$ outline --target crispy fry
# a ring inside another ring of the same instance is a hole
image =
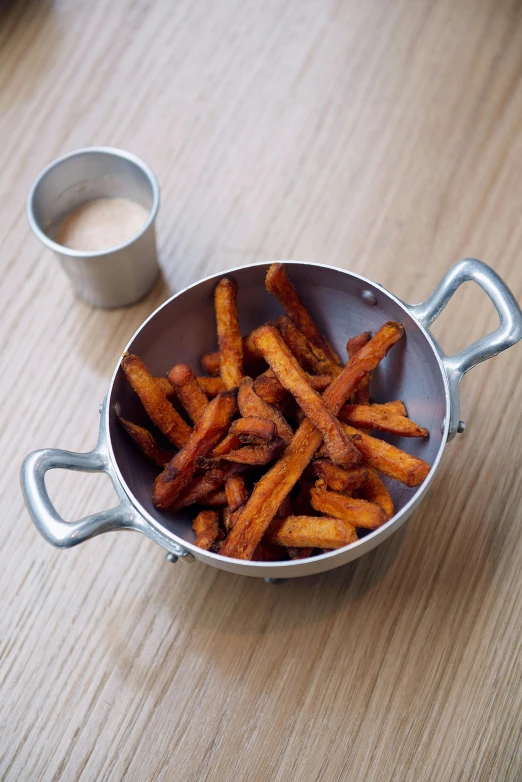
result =
[[[118,417],[118,421],[144,454],[154,463],[158,466],[162,467],[173,458],[174,452],[163,449],[159,446],[156,440],[149,430],[120,417]]]
[[[242,381],[239,389],[238,398],[238,406],[242,417],[247,417],[256,416],[272,420],[276,425],[278,434],[285,442],[289,443],[293,436],[292,429],[279,410],[260,399],[253,389],[253,382],[251,378],[245,377]]]
[[[196,536],[195,545],[205,550],[209,550],[218,538],[219,532],[218,513],[211,510],[206,510],[199,513],[194,520],[192,525]]]
[[[236,406],[236,392],[231,390],[220,394],[209,403],[201,419],[196,425],[187,443],[182,450],[178,452],[155,481],[153,495],[153,501],[156,507],[166,509],[170,507],[190,482],[194,474],[198,457],[203,457],[211,451],[228,427]]]
[[[289,547],[338,548],[351,544],[357,540],[357,535],[353,525],[334,517],[296,516],[291,516],[282,520],[276,519],[267,531],[266,539],[270,542]]]
[[[264,374],[255,379],[253,388],[256,394],[262,399],[270,404],[280,404],[288,393],[275,375],[270,375]],[[307,375],[306,375],[309,385],[315,390],[322,391],[328,387],[333,379],[332,375]]]
[[[310,387],[305,373],[289,350],[278,331],[273,326],[262,326],[255,332],[254,339],[259,349],[281,383],[296,399],[305,414],[322,434],[331,459],[337,464],[348,466],[357,462],[355,450],[349,441],[344,436],[341,426],[335,417],[327,408],[319,394]]]
[[[233,475],[241,473],[246,469],[243,465],[235,464],[228,464],[221,469],[209,470],[202,475],[195,477],[170,508],[171,511],[176,511],[184,507],[203,501],[210,494],[220,489],[228,478]]]
[[[370,396],[371,374],[367,373],[361,380],[352,393],[350,401],[354,404],[368,405],[370,402]],[[349,358],[353,358],[356,354],[371,338],[371,332],[364,332],[348,340],[347,345],[347,350]]]
[[[211,353],[203,354],[200,359],[201,366],[206,373],[212,376],[217,377],[220,371],[220,355],[219,350]],[[251,333],[242,339],[243,353],[243,364],[247,366],[254,363],[260,359],[260,355],[251,338]]]
[[[130,384],[139,397],[149,417],[171,442],[179,448],[183,447],[188,441],[192,431],[188,425],[175,410],[167,399],[165,394],[143,363],[136,355],[126,355],[120,364]]]
[[[261,444],[271,441],[277,436],[277,427],[271,419],[255,416],[241,418],[233,422],[230,427],[229,434],[238,436],[243,443],[246,437],[248,442],[257,441]]]
[[[268,291],[276,296],[296,326],[308,340],[313,345],[321,349],[334,363],[341,365],[340,358],[318,329],[314,321],[301,300],[296,290],[288,278],[283,263],[273,263],[266,274],[265,284]]]
[[[307,371],[314,375],[325,374],[329,374],[334,377],[341,373],[341,366],[337,363],[319,347],[312,344],[296,326],[288,315],[283,315],[275,324],[280,332],[283,339],[289,349],[301,366]]]
[[[404,403],[400,400],[397,400],[384,403],[376,403],[372,404],[372,408],[383,411],[396,414],[407,417],[407,412]]]
[[[424,481],[430,470],[430,466],[427,462],[404,451],[384,441],[363,433],[344,423],[343,427],[348,434],[357,434],[361,436],[353,441],[355,446],[362,455],[369,466],[388,476],[401,482],[410,487],[418,486]]]
[[[287,547],[287,551],[289,558],[295,560],[308,558],[312,555],[313,551],[313,547],[305,547],[301,548],[293,547]]]
[[[222,507],[227,505],[227,498],[226,493],[224,489],[219,489],[208,493],[199,499],[199,504],[208,507]]]
[[[240,438],[236,435],[227,434],[225,438],[211,451],[210,456],[215,457],[222,456],[228,453],[241,447],[242,444]]]
[[[311,463],[310,468],[313,474],[324,481],[327,487],[335,491],[342,492],[352,491],[362,487],[367,477],[367,470],[363,467],[358,467],[348,470],[344,470],[326,459],[317,459]]]
[[[427,437],[429,433],[427,429],[419,426],[408,418],[389,411],[383,406],[362,404],[364,405],[344,405],[339,412],[338,416],[341,421],[355,427],[360,427],[382,431],[399,435],[405,437]]]
[[[220,375],[227,389],[239,386],[243,373],[243,347],[236,304],[237,284],[232,278],[222,278],[215,288],[214,298],[220,359]]]
[[[221,554],[240,559],[250,559],[256,547],[277,511],[278,507],[300,478],[304,470],[321,444],[322,436],[306,418],[301,424],[281,458],[257,483],[234,528],[224,542]],[[398,324],[388,323],[380,329],[368,344],[347,365],[342,372],[324,392],[323,400],[333,413],[336,415],[363,375],[373,370],[391,347],[402,336],[403,328]]]
[[[362,493],[365,499],[380,506],[383,510],[388,521],[394,514],[394,506],[393,501],[388,490],[376,471],[372,468],[368,468],[367,478],[364,484]]]
[[[173,366],[168,373],[168,381],[175,389],[179,399],[194,424],[200,420],[208,404],[208,400],[189,366],[183,363],[180,363]]]
[[[248,493],[244,479],[240,476],[232,476],[225,482],[225,491],[228,505],[232,513],[233,512],[245,504],[248,498]]]
[[[320,512],[343,520],[357,527],[375,529],[383,524],[386,520],[386,514],[380,506],[364,500],[351,498],[339,493],[313,488],[310,493],[311,503],[314,509]],[[321,544],[327,547],[332,547],[327,544]]]
[[[161,389],[165,395],[170,401],[174,400],[177,396],[175,390],[166,377],[155,377],[154,379]]]
[[[284,441],[277,436],[274,440],[262,445],[247,445],[237,450],[231,451],[218,458],[211,458],[198,457],[196,461],[197,467],[201,469],[219,469],[225,461],[253,466],[262,466],[268,463],[276,457],[283,449],[285,445]]]
[[[200,387],[205,394],[209,397],[213,398],[219,393],[225,390],[225,385],[220,377],[211,377],[199,376],[196,378]]]

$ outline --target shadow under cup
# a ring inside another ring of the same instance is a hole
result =
[[[138,158],[121,150],[105,147],[93,147],[76,151],[54,161],[42,171],[32,186],[27,202],[27,213],[30,226],[40,241],[55,253],[68,276],[78,297],[96,307],[112,308],[128,305],[144,297],[154,285],[159,273],[155,236],[155,220],[159,206],[159,187],[153,172]],[[81,251],[63,246],[54,241],[53,237],[59,224],[71,211],[87,202],[106,197],[128,199],[142,205],[148,212],[148,218],[140,230],[128,240],[116,246],[99,251]]]

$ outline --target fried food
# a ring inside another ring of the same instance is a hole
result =
[[[195,545],[205,550],[209,550],[219,536],[219,520],[218,513],[212,510],[204,510],[199,513],[194,520],[192,525],[196,536]]]
[[[391,411],[380,405],[359,404],[355,405],[344,405],[338,413],[339,420],[357,428],[371,429],[394,434],[405,437],[428,437],[428,430],[420,426],[404,416]]]
[[[225,490],[228,506],[231,512],[233,512],[245,504],[248,498],[248,493],[245,482],[243,477],[239,476],[232,476],[225,482]]]
[[[288,393],[274,374],[270,375],[265,373],[256,379],[253,386],[255,393],[262,399],[270,404],[281,404]],[[309,384],[314,390],[321,391],[325,390],[332,381],[332,375],[311,375],[307,374],[307,380]]]
[[[237,283],[231,278],[222,278],[215,288],[214,298],[218,340],[220,356],[220,375],[227,389],[239,386],[243,375],[243,346],[236,303],[237,289]]]
[[[127,433],[138,446],[145,456],[158,466],[162,467],[172,459],[174,455],[173,452],[161,448],[152,434],[144,427],[140,426],[118,416],[118,421]]]
[[[388,521],[394,514],[394,503],[388,490],[375,469],[369,467],[367,470],[367,477],[362,489],[363,497],[369,501],[378,505],[382,508]]]
[[[180,449],[187,443],[192,432],[191,428],[181,417],[167,399],[165,394],[143,363],[136,355],[126,355],[121,362],[121,366],[130,384],[140,399],[150,419],[171,442]]]
[[[290,516],[283,520],[275,519],[266,536],[269,542],[288,547],[325,548],[339,548],[354,542],[358,539],[354,526],[338,518],[332,517],[298,516]]]
[[[355,467],[349,470],[345,470],[337,466],[327,459],[321,458],[311,462],[310,469],[312,474],[323,480],[328,488],[341,493],[357,490],[363,486],[367,478],[367,469],[364,467]]]
[[[240,385],[238,396],[238,405],[241,416],[246,417],[252,417],[250,416],[265,418],[274,422],[276,426],[278,434],[287,444],[293,438],[293,431],[281,412],[275,407],[265,402],[259,398],[253,389],[253,380],[249,377],[244,377]]]
[[[178,397],[189,417],[194,424],[200,420],[209,402],[206,396],[189,366],[183,363],[180,363],[173,366],[168,373],[168,380],[175,390]]]
[[[229,430],[229,434],[237,436],[241,442],[264,444],[274,439],[277,435],[277,428],[274,422],[269,419],[256,416],[249,416],[237,420],[232,423]]]
[[[367,373],[361,380],[352,393],[350,400],[353,404],[366,405],[370,404],[370,396],[371,374]],[[356,354],[371,338],[371,332],[364,332],[348,340],[347,345],[347,350],[349,358],[353,358]]]
[[[352,498],[336,492],[314,488],[310,492],[310,496],[312,507],[321,513],[341,519],[357,527],[375,529],[382,525],[386,520],[386,515],[381,507],[366,500]],[[321,544],[325,547],[333,547],[326,544]]]
[[[285,315],[278,319],[276,325],[286,345],[302,367],[313,375],[329,374],[335,377],[341,372],[341,365],[337,363],[319,347],[312,344],[296,326],[289,316]]]
[[[209,375],[216,378],[220,372],[220,350],[204,354],[200,358],[200,362],[203,370]],[[251,333],[242,339],[243,355],[243,362],[244,366],[248,366],[259,361],[260,355],[252,340]]]

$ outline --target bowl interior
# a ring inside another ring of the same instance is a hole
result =
[[[403,401],[412,420],[427,428],[430,434],[428,439],[411,439],[382,435],[387,440],[433,465],[443,445],[442,424],[447,411],[443,375],[432,345],[422,330],[403,306],[377,285],[338,269],[296,262],[285,262],[289,276],[319,326],[343,358],[347,360],[346,343],[348,338],[366,330],[374,331],[388,320],[401,321],[405,328],[405,337],[390,352],[373,375],[371,391],[374,401],[382,402],[398,399]],[[168,300],[145,322],[125,349],[138,355],[154,375],[163,376],[173,364],[180,361],[188,363],[196,374],[203,374],[198,360],[201,354],[216,349],[213,292],[216,282],[225,274],[221,273],[196,284]],[[118,368],[109,393],[109,431],[116,467],[127,491],[140,512],[165,531],[188,543],[195,541],[191,526],[194,508],[175,513],[159,512],[151,503],[152,482],[159,471],[140,454],[117,423],[115,410],[129,420],[152,427],[137,397],[126,381],[122,371]],[[279,302],[264,289],[264,278],[270,263],[236,269],[232,273],[239,285],[238,308],[243,334],[247,333],[257,326],[282,314]],[[385,478],[398,514],[417,491]],[[361,293],[370,290],[376,298],[376,305],[367,304]]]

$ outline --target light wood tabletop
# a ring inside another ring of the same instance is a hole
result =
[[[255,0],[129,2],[27,0],[0,5],[0,229],[2,261],[2,469],[0,475],[3,541],[0,553],[0,776],[6,780],[515,780],[522,774],[522,597],[521,344],[471,371],[461,385],[461,413],[468,429],[449,444],[425,503],[401,530],[364,558],[327,574],[271,585],[204,566],[167,563],[160,548],[140,535],[106,534],[66,552],[53,549],[38,535],[23,504],[17,472],[26,453],[46,446],[88,451],[97,440],[98,410],[121,350],[138,325],[168,296],[209,273],[257,261],[290,258],[334,265],[365,275],[410,303],[425,299],[453,261],[468,255],[489,262],[522,301],[522,5],[512,0]],[[158,176],[163,196],[157,226],[162,279],[146,299],[126,310],[98,311],[76,300],[58,263],[29,231],[24,202],[34,177],[53,157],[97,143],[122,147],[142,157]],[[476,285],[462,287],[433,329],[449,354],[496,327],[495,310]],[[115,504],[107,478],[54,471],[47,482],[58,509],[68,521]]]

